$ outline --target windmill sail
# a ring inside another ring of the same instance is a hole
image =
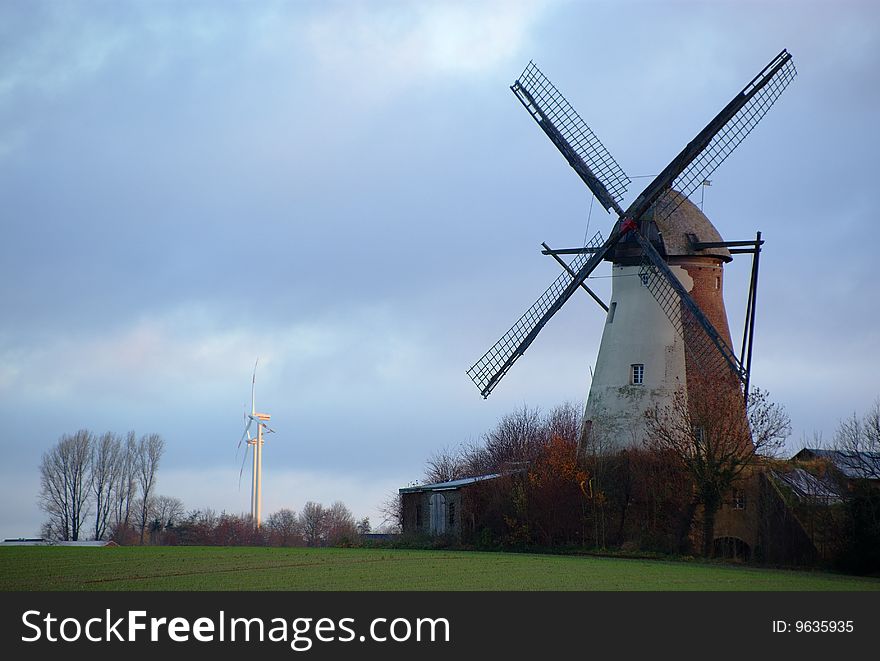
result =
[[[618,214],[622,212],[619,206],[630,180],[598,138],[565,98],[537,67],[532,61],[510,88],[590,189],[606,210],[615,209]]]
[[[725,362],[743,380],[742,366],[702,313],[696,303],[668,269],[639,227],[642,217],[664,193],[674,187],[682,194],[676,203],[662,205],[655,209],[654,220],[665,218],[723,162],[760,120],[795,76],[796,71],[790,54],[784,49],[749,82],[667,166],[623,212],[617,202],[630,181],[577,113],[532,62],[511,89],[589,187],[607,209],[614,208],[620,218],[609,239],[588,259],[581,254],[580,269],[574,263],[575,278],[564,272],[516,323],[467,373],[486,397],[546,324],[620,240],[630,233],[641,244],[649,262],[645,273],[654,284],[653,292],[662,306],[668,304],[664,284],[678,296],[685,310],[685,324],[702,330]]]
[[[683,195],[677,201],[655,210],[655,219],[668,218],[678,207],[682,200],[694,192],[734,150],[759,122],[797,74],[791,55],[784,49],[742,89],[670,163],[634,202],[633,206],[640,209],[639,216],[667,190],[671,188]],[[631,217],[637,218],[633,211],[628,210]]]
[[[597,233],[586,246],[585,252],[575,256],[568,268],[577,275],[574,279],[567,270],[562,272],[527,311],[516,322],[467,372],[470,377],[480,390],[483,397],[487,397],[518,357],[522,355],[543,327],[602,260],[606,252],[613,244],[604,247],[601,234]]]

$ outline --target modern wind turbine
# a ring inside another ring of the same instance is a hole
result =
[[[251,517],[255,529],[259,529],[261,525],[262,493],[262,450],[264,433],[274,433],[273,429],[269,428],[266,423],[270,420],[270,414],[264,413],[257,413],[255,407],[255,378],[258,359],[255,363],[252,379],[252,401],[251,412],[245,415],[245,428],[238,444],[239,450],[243,442],[247,441],[247,447],[244,454],[239,479],[240,483],[247,457],[248,450],[252,450],[252,478],[251,501]],[[252,437],[249,430],[256,421],[256,436]]]

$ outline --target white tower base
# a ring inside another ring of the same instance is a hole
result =
[[[642,445],[644,440],[645,412],[656,405],[663,406],[671,403],[676,390],[686,387],[685,355],[683,340],[639,276],[639,266],[626,266],[615,264],[612,268],[612,294],[584,416],[584,429],[581,435],[579,451],[607,451]],[[686,271],[678,266],[671,266],[672,271],[689,292],[694,282]]]

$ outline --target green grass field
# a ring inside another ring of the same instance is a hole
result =
[[[189,547],[54,548],[42,547],[0,547],[0,590],[426,590],[880,590],[880,579],[855,577],[826,573],[766,569],[710,563],[528,554],[376,549],[309,549]]]

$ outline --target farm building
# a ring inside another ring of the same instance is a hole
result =
[[[460,539],[462,530],[461,519],[463,508],[463,493],[474,484],[501,477],[501,473],[496,473],[444,482],[414,486],[398,489],[401,497],[403,532],[407,534],[449,535]]]
[[[444,536],[463,544],[516,543],[517,501],[537,497],[527,508],[531,528],[546,527],[545,547],[556,544],[687,552],[679,546],[684,538],[691,540],[685,545],[695,550],[701,546],[701,507],[697,507],[687,514],[692,499],[686,482],[677,482],[671,474],[657,483],[643,483],[644,473],[630,472],[631,485],[625,494],[610,495],[602,502],[593,499],[592,479],[582,485],[583,490],[553,495],[548,505],[552,510],[546,522],[540,520],[541,495],[529,490],[541,481],[527,469],[400,488],[403,534]],[[835,468],[835,455],[829,451],[802,450],[789,461],[763,460],[746,470],[726,497],[715,519],[713,550],[715,556],[782,565],[808,566],[834,559],[843,543],[847,478],[854,473]],[[585,512],[581,526],[592,516],[581,537],[567,533],[566,511]],[[599,541],[594,536],[596,519],[605,529]],[[690,532],[676,530],[687,517]]]

